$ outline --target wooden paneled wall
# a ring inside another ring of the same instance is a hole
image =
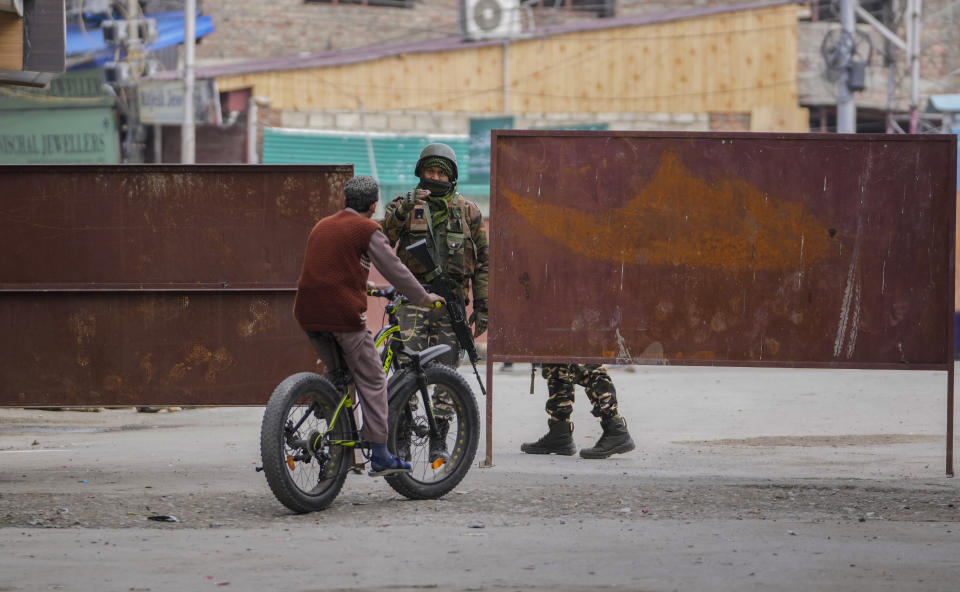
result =
[[[301,110],[358,109],[362,100],[364,110],[425,110],[501,112],[676,112],[749,111],[755,108],[797,109],[797,5],[782,5],[662,23],[579,32],[441,52],[410,53],[348,65],[225,76],[217,79],[221,91],[252,87],[255,95],[270,97],[272,108]]]
[[[23,69],[23,19],[13,12],[0,12],[0,69],[19,71]]]

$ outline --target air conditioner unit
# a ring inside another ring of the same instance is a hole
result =
[[[145,43],[153,43],[157,41],[158,35],[158,27],[156,18],[147,18],[138,21],[138,31],[140,40]]]
[[[106,83],[116,86],[128,86],[133,83],[131,73],[130,64],[126,62],[109,62],[104,65],[104,79]]]
[[[121,45],[128,39],[128,25],[127,21],[121,20],[104,20],[101,25],[101,29],[104,41],[106,45],[113,46]]]
[[[460,21],[462,34],[467,39],[475,40],[516,37],[521,33],[521,24],[519,12],[519,0],[461,0]]]

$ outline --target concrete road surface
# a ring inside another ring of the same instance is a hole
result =
[[[520,454],[519,444],[545,433],[545,382],[537,377],[537,394],[529,395],[529,364],[517,364],[511,373],[494,371],[493,468],[474,467],[455,491],[436,501],[407,501],[379,479],[351,474],[338,500],[324,512],[294,516],[273,498],[258,467],[260,408],[208,408],[149,414],[118,408],[95,413],[0,409],[0,591],[323,590],[728,590],[957,591],[960,584],[960,485],[945,475],[946,373],[933,372],[644,367],[610,369],[638,450],[603,461]],[[601,431],[579,389],[574,434],[579,446],[591,446]],[[174,515],[178,523],[148,521],[153,515]]]

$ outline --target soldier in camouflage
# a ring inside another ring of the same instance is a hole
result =
[[[480,208],[456,191],[458,170],[455,152],[447,144],[433,143],[422,150],[414,171],[420,182],[414,190],[395,198],[387,207],[381,225],[392,246],[396,247],[397,255],[422,283],[426,283],[428,271],[406,251],[406,246],[425,238],[435,260],[457,285],[455,291],[464,308],[472,301],[473,310],[468,321],[473,326],[475,338],[485,332],[487,327],[487,296],[489,271],[488,242]],[[462,352],[446,310],[406,305],[398,312],[398,319],[401,335],[408,347],[417,350],[441,343],[451,345],[451,351],[439,360],[452,367],[458,367]],[[439,396],[434,402],[435,412],[444,425],[446,417],[452,415],[451,404]],[[431,462],[444,452],[442,442],[431,442]]]
[[[400,258],[421,282],[427,282],[426,271],[406,250],[406,246],[425,238],[437,262],[457,285],[457,295],[465,306],[473,299],[473,311],[468,322],[474,326],[474,335],[478,336],[486,330],[487,316],[487,293],[489,272],[488,243],[479,207],[455,191],[458,173],[455,152],[446,144],[430,144],[422,151],[414,171],[420,182],[414,191],[397,197],[387,206],[385,216],[381,223],[384,231]],[[410,348],[421,349],[440,343],[447,343],[452,349],[449,355],[440,359],[451,366],[458,366],[462,353],[445,310],[406,306],[400,311],[399,326]]]
[[[547,380],[548,394],[546,405],[548,417],[548,433],[535,442],[522,443],[521,450],[527,454],[542,454],[574,455],[577,449],[572,437],[573,423],[569,421],[573,409],[575,385],[583,386],[592,405],[592,415],[600,419],[603,432],[595,447],[581,449],[580,456],[589,459],[603,459],[615,454],[628,452],[634,449],[635,445],[627,429],[625,420],[619,413],[615,387],[604,367],[596,364],[542,364],[542,376]]]

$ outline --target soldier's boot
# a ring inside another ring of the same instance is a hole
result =
[[[521,451],[530,454],[554,454],[570,456],[576,453],[577,448],[572,437],[573,427],[572,422],[566,421],[560,421],[550,424],[548,433],[535,442],[529,442],[521,444]]]
[[[617,416],[601,419],[601,425],[603,429],[603,433],[594,447],[581,449],[580,456],[586,459],[604,459],[614,454],[625,453],[635,449],[635,445],[628,431],[625,419],[617,414]]]
[[[429,444],[429,458],[431,465],[441,459],[445,462],[449,461],[450,457],[447,448],[446,440],[449,429],[449,420],[445,418],[435,417],[438,434],[436,438],[431,437]]]

